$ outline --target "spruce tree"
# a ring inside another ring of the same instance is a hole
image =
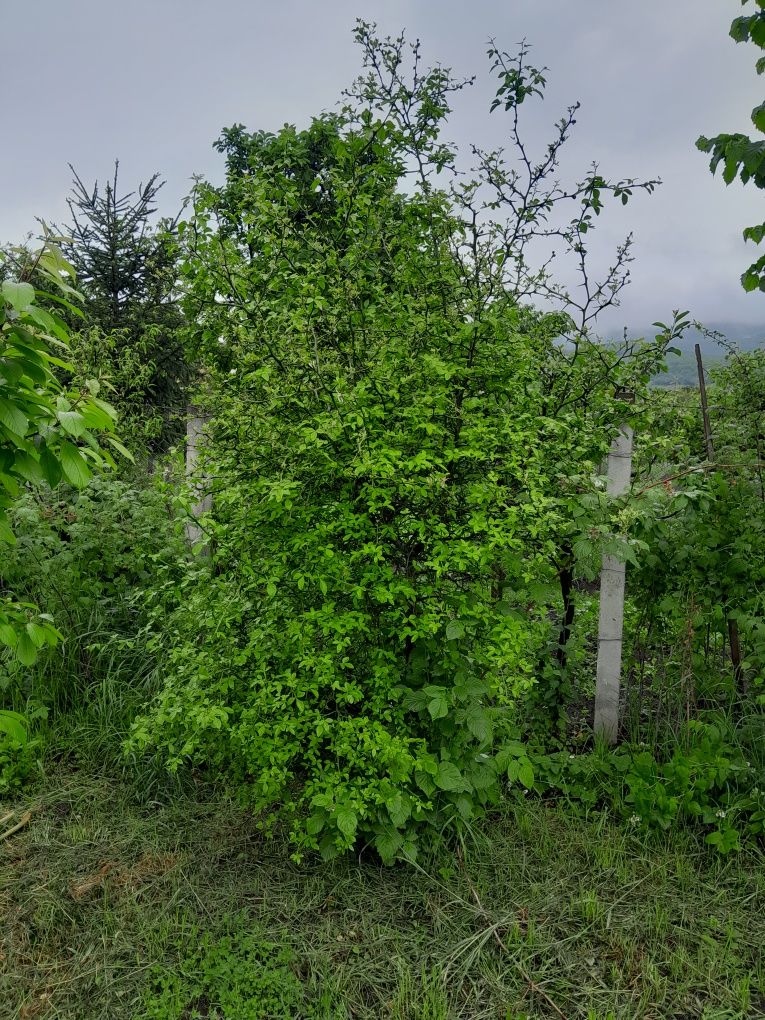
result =
[[[176,300],[175,221],[157,218],[157,196],[164,183],[156,172],[135,191],[119,192],[119,162],[115,161],[114,176],[102,189],[97,181],[89,188],[74,168],[72,192],[68,202],[71,218],[66,230],[65,252],[75,268],[84,303],[86,325],[74,342],[82,371],[112,377],[124,415],[131,419],[129,431],[151,454],[163,451],[179,435],[190,374],[182,342],[183,317]]]

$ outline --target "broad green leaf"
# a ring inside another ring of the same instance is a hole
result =
[[[0,286],[0,290],[5,301],[11,305],[15,310],[20,312],[25,310],[34,302],[35,296],[35,291],[33,286],[26,282],[21,282],[9,280],[4,280]]]
[[[72,436],[79,437],[85,433],[86,429],[86,424],[83,415],[77,411],[57,411],[57,417],[63,429]]]
[[[26,309],[26,315],[45,330],[55,334],[61,339],[62,337],[66,340],[67,336],[66,331],[62,329],[61,325],[49,312],[42,308],[31,306]]]
[[[42,469],[38,460],[30,454],[23,451],[18,451],[15,455],[13,467],[14,472],[30,482],[38,484],[44,480],[44,474]]]
[[[474,803],[472,798],[466,794],[462,794],[455,799],[455,805],[461,817],[464,821],[468,821],[473,817],[474,809]]]
[[[358,821],[356,813],[351,808],[341,808],[337,813],[335,817],[338,828],[349,840],[355,836]]]
[[[40,466],[46,481],[53,488],[61,481],[62,475],[62,467],[58,458],[49,448],[47,444],[43,444],[40,449],[39,453],[40,459]]]
[[[121,442],[110,436],[106,436],[106,441],[131,463],[135,463],[133,455]]]
[[[753,109],[751,116],[753,123],[758,130],[765,132],[765,102]]]
[[[382,860],[386,864],[392,864],[403,842],[403,837],[396,829],[388,829],[383,833],[375,837],[374,844]]]
[[[23,745],[27,743],[28,739],[28,731],[24,717],[18,713],[7,710],[0,710],[0,733],[5,733],[18,743]]]
[[[10,545],[16,544],[16,537],[13,532],[6,515],[0,511],[0,542]]]
[[[532,788],[534,784],[534,770],[529,760],[521,760],[518,772],[518,778],[522,785],[528,789]]]
[[[9,623],[0,623],[0,642],[10,648],[15,648],[18,641],[18,631]]]
[[[34,664],[37,658],[37,649],[26,630],[19,632],[18,641],[15,649],[18,660],[25,666],[30,666]]]
[[[49,641],[49,629],[30,620],[25,629],[35,647],[39,649]]]
[[[486,741],[490,738],[492,731],[492,727],[490,718],[486,710],[479,706],[473,706],[468,710],[466,719],[468,728],[473,735],[480,741]]]
[[[428,773],[418,769],[415,772],[415,781],[417,785],[426,796],[430,796],[433,792],[435,788],[435,784],[429,773]]]
[[[411,813],[411,801],[408,795],[398,790],[395,794],[386,801],[386,806],[393,824],[400,827],[405,824]]]
[[[27,417],[16,404],[4,397],[0,396],[0,423],[10,432],[17,436],[21,437],[25,436],[29,427],[29,421]]]
[[[447,716],[449,711],[449,704],[447,699],[445,693],[440,693],[430,700],[427,707],[431,718],[435,720]]]
[[[451,762],[443,761],[439,763],[437,775],[435,777],[435,782],[439,789],[446,791],[459,791],[463,790],[465,785],[463,777],[456,765]]]
[[[82,455],[76,447],[67,441],[63,441],[60,446],[59,455],[62,470],[65,478],[75,487],[82,488],[87,484],[91,477],[91,472]]]
[[[463,624],[457,620],[451,620],[447,626],[446,631],[446,639],[449,641],[456,640],[463,637],[465,632]]]
[[[497,775],[493,767],[488,764],[479,765],[471,769],[469,777],[470,782],[476,790],[483,790],[488,789],[495,785],[497,781]]]
[[[317,835],[324,827],[326,819],[326,815],[322,812],[313,814],[306,819],[306,832],[310,835]]]

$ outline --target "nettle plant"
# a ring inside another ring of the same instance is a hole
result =
[[[627,278],[628,242],[601,284],[589,281],[585,237],[608,195],[627,200],[638,184],[606,181],[595,168],[570,190],[553,183],[574,107],[544,156],[522,179],[500,153],[478,154],[474,173],[458,173],[455,150],[441,139],[451,95],[467,85],[442,68],[422,71],[417,44],[407,77],[405,40],[378,40],[370,26],[358,25],[366,70],[339,113],[315,119],[307,130],[249,134],[239,126],[224,132],[217,146],[227,157],[227,181],[221,189],[200,182],[193,193],[193,216],[179,227],[192,347],[207,370],[210,443],[204,473],[213,494],[211,569],[195,567],[184,582],[180,604],[158,586],[158,613],[173,639],[156,638],[167,664],[165,689],[133,731],[132,746],[161,748],[172,768],[192,761],[219,773],[253,808],[290,819],[296,857],[312,848],[329,857],[363,839],[386,860],[414,855],[423,836],[472,819],[498,798],[501,778],[531,787],[534,770],[510,723],[509,707],[532,685],[559,632],[533,593],[543,587],[555,605],[559,551],[577,536],[568,508],[593,486],[592,475],[629,408],[617,386],[642,389],[670,341],[613,350],[594,343],[587,330],[598,310],[613,302]],[[545,84],[523,49],[515,61],[492,48],[499,104],[507,110],[518,146],[518,107]],[[535,241],[560,244],[583,269],[586,297],[579,303],[528,260]],[[558,300],[561,311],[540,313],[527,306],[533,293]]]

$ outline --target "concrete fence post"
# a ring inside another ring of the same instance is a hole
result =
[[[187,521],[185,528],[187,541],[193,547],[204,541],[204,534],[198,523],[200,517],[212,509],[212,495],[205,491],[205,478],[198,475],[198,465],[201,444],[207,417],[200,414],[198,410],[192,406],[188,408],[186,446],[186,481],[191,487],[196,498],[192,508],[192,518]],[[206,544],[201,551],[203,555],[209,554],[209,548]]]
[[[594,718],[594,731],[612,744],[616,743],[618,734],[626,565],[610,555],[604,555],[601,572],[598,650]],[[623,495],[630,487],[632,463],[633,429],[625,425],[613,442],[608,456],[607,477],[607,494],[614,497]]]

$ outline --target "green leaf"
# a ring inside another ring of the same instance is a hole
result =
[[[306,832],[310,835],[317,835],[324,827],[326,819],[326,815],[322,812],[310,815],[306,821]]]
[[[35,484],[38,484],[44,480],[44,474],[42,469],[38,460],[30,454],[23,451],[16,451],[12,470],[26,480]]]
[[[403,842],[403,836],[396,830],[391,828],[375,837],[374,844],[382,860],[386,864],[392,864]]]
[[[401,827],[406,823],[411,814],[411,801],[408,795],[398,790],[395,794],[386,801],[386,806],[391,819],[394,825]]]
[[[62,467],[59,460],[45,443],[40,447],[39,456],[39,463],[45,479],[52,489],[59,483],[62,477]]]
[[[742,275],[741,280],[743,288],[746,292],[751,292],[757,289],[760,283],[760,278],[758,273],[751,270],[748,270]]]
[[[16,647],[16,656],[21,663],[26,666],[30,666],[34,664],[37,658],[37,649],[25,629],[19,633],[18,640]]]
[[[466,720],[469,731],[480,741],[486,741],[491,737],[492,731],[492,727],[490,718],[486,710],[479,706],[473,706],[468,710]]]
[[[751,118],[753,123],[758,130],[765,132],[765,103],[763,103],[752,110]]]
[[[758,224],[758,225],[745,228],[743,232],[743,237],[745,241],[750,240],[759,245],[765,236],[765,224]]]
[[[530,761],[526,760],[521,762],[518,772],[518,778],[522,785],[528,789],[533,787],[535,778],[533,768]]]
[[[48,642],[52,629],[41,625],[32,621],[26,624],[26,631],[35,647],[39,649]]]
[[[415,772],[415,781],[417,785],[428,798],[433,792],[435,788],[435,785],[429,773],[417,769]]]
[[[497,775],[494,769],[490,764],[485,763],[480,765],[475,766],[471,769],[469,778],[472,785],[476,790],[482,790],[489,789],[495,785],[497,781]]]
[[[7,517],[4,513],[0,512],[0,542],[10,545],[14,545],[16,542],[16,537],[13,532],[8,521]]]
[[[528,753],[527,745],[520,741],[516,740],[508,740],[497,753],[495,757],[495,761],[497,768],[501,770],[507,767],[511,760],[521,758],[526,758]]]
[[[17,311],[22,312],[33,303],[35,298],[35,291],[33,286],[26,282],[20,282],[9,280],[4,280],[0,286],[3,298]]]
[[[77,411],[58,411],[56,416],[64,430],[72,436],[78,437],[83,435],[87,427],[83,415]]]
[[[15,648],[18,641],[18,631],[9,623],[0,623],[0,642],[10,648]]]
[[[107,436],[106,441],[131,463],[135,463],[132,453],[118,440],[111,436]]]
[[[356,813],[351,808],[341,808],[337,813],[335,817],[337,826],[341,833],[349,839],[353,838],[356,832],[358,821]]]
[[[7,734],[18,743],[23,745],[27,743],[28,739],[28,731],[26,721],[24,717],[18,713],[8,710],[0,710],[0,731]]]
[[[438,766],[438,771],[435,777],[435,782],[438,788],[445,791],[463,791],[465,784],[462,774],[454,763],[447,761],[441,761]]]
[[[461,817],[464,821],[468,821],[473,817],[474,809],[474,804],[472,798],[466,794],[462,794],[456,798],[454,803]]]
[[[12,402],[3,397],[0,397],[0,423],[10,432],[15,435],[22,437],[26,435],[29,425],[28,417]]]
[[[465,632],[463,624],[457,620],[453,620],[447,625],[446,632],[446,639],[449,641],[457,640],[463,637]]]
[[[449,704],[445,692],[443,692],[432,698],[429,702],[427,707],[431,718],[435,720],[447,716],[449,711]]]
[[[91,477],[91,472],[84,459],[76,447],[67,441],[61,443],[59,453],[60,461],[64,476],[74,487],[81,488],[87,484]]]

